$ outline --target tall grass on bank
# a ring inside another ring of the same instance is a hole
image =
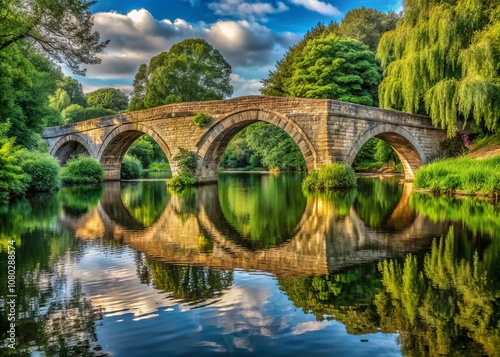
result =
[[[354,169],[350,166],[342,163],[333,163],[331,164],[327,164],[316,170],[311,171],[303,181],[302,184],[302,189],[305,191],[323,191],[331,189],[356,187],[357,179]]]
[[[437,160],[419,169],[416,173],[414,183],[414,188],[428,189],[437,193],[462,192],[466,194],[494,194],[498,195],[500,192],[500,157],[485,159],[475,159],[460,157],[462,158],[454,158]]]

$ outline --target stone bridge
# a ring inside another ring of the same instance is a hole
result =
[[[102,197],[97,207],[77,218],[62,212],[59,222],[80,239],[106,239],[119,242],[144,253],[159,261],[175,264],[201,265],[214,268],[256,270],[273,273],[276,277],[302,277],[327,274],[349,267],[390,258],[401,257],[408,253],[428,248],[432,240],[447,231],[449,222],[434,223],[422,214],[413,212],[408,205],[411,187],[405,186],[398,204],[389,218],[389,228],[372,228],[363,221],[352,206],[346,214],[339,214],[334,202],[316,197],[308,200],[301,218],[297,222],[292,237],[278,245],[260,249],[250,249],[241,244],[240,233],[225,220],[220,204],[217,185],[207,185],[197,188],[189,201],[196,202],[196,207],[186,209],[183,197],[172,194],[158,219],[148,227],[134,220],[123,204],[120,193],[120,182],[107,183]],[[211,241],[211,248],[207,251],[200,243],[200,238]]]
[[[197,157],[196,177],[203,182],[216,181],[219,165],[224,151],[231,139],[246,126],[259,121],[268,122],[282,129],[296,142],[304,157],[308,171],[332,162],[344,162],[351,165],[363,144],[372,137],[378,137],[391,145],[402,162],[406,179],[412,179],[417,168],[427,163],[438,154],[439,142],[446,138],[445,131],[435,128],[428,117],[325,99],[315,99],[257,96],[246,96],[227,100],[179,103],[89,120],[69,125],[47,128],[42,135],[49,145],[51,154],[64,164],[72,154],[86,153],[97,159],[103,167],[105,180],[119,180],[122,159],[132,143],[144,134],[151,136],[160,146],[171,164],[173,175],[177,170],[172,159],[181,147],[194,152]],[[192,120],[197,113],[209,114],[212,118],[209,124],[201,129]]]

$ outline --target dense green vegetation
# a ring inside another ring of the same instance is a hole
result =
[[[225,151],[221,161],[221,167],[226,168],[242,168],[248,170],[274,170],[278,169],[282,171],[305,171],[306,168],[304,158],[298,147],[291,137],[279,128],[271,124],[259,122],[247,127],[237,134],[229,144]]]
[[[205,127],[211,120],[211,117],[207,114],[202,113],[198,113],[193,117],[192,121],[200,128],[201,128]]]
[[[430,252],[426,254],[423,264],[413,255],[408,255],[403,264],[392,260],[380,263],[379,268],[382,274],[383,291],[376,296],[375,301],[382,331],[389,332],[400,332],[399,340],[403,353],[424,356],[455,355],[478,355],[497,356],[500,341],[499,318],[497,311],[499,302],[495,283],[491,280],[492,274],[491,267],[481,260],[477,251],[471,255],[460,259],[458,253],[460,248],[451,228],[446,237],[434,242]]]
[[[457,120],[464,119],[484,126],[489,130],[496,130],[500,111],[500,103],[497,99],[500,92],[500,70],[498,66],[500,59],[500,8],[497,1],[472,1],[466,0],[444,1],[413,0],[405,2],[404,15],[398,23],[397,28],[384,34],[381,39],[377,51],[377,56],[384,70],[384,78],[379,88],[380,107],[398,109],[414,113],[425,113],[430,115],[435,125],[446,128],[451,137],[457,130]]]
[[[132,95],[128,110],[137,110],[177,102],[182,102],[223,99],[231,95],[233,91],[230,81],[231,67],[217,49],[215,49],[203,39],[187,39],[172,46],[168,52],[163,52],[151,59],[149,65],[141,65],[134,79]]]
[[[122,161],[121,168],[121,179],[137,179],[142,177],[143,172],[143,168],[140,160],[133,156],[129,155],[125,155]]]
[[[93,184],[103,182],[103,171],[99,163],[96,159],[86,156],[76,156],[78,157],[71,158],[61,170],[60,176],[63,183],[66,184]]]
[[[195,154],[184,148],[179,148],[178,152],[173,158],[174,163],[177,167],[178,173],[168,183],[169,186],[176,188],[180,188],[188,186],[195,186],[198,182],[194,175],[197,164],[196,158]]]
[[[414,181],[415,188],[428,189],[438,193],[459,191],[468,194],[493,194],[498,195],[500,192],[500,157],[485,159],[474,159],[461,157],[456,158],[437,160],[417,170]]]
[[[353,169],[348,165],[340,163],[333,163],[331,164],[325,164],[316,170],[310,171],[304,180],[303,179],[302,187],[304,191],[322,191],[339,188],[351,188],[356,186],[357,182],[357,178]]]
[[[219,187],[223,187],[218,192],[220,205],[224,219],[241,235],[241,239],[238,243],[250,249],[262,249],[280,245],[292,237],[304,213],[307,201],[304,196],[295,194],[283,195],[284,191],[295,192],[300,191],[301,177],[295,175],[291,176],[286,174],[261,176],[240,174],[236,177],[231,174],[219,175]],[[259,187],[248,191],[248,187]],[[280,219],[270,219],[270,217],[280,217]]]

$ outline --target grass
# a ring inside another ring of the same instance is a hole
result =
[[[341,163],[333,163],[324,165],[317,170],[310,171],[302,183],[302,189],[305,191],[323,191],[331,189],[356,187],[357,182],[357,178],[353,168],[351,166]]]
[[[474,150],[489,145],[500,144],[500,132],[497,132],[497,133],[483,137],[484,138],[478,139],[475,143]]]
[[[419,169],[416,173],[414,183],[415,188],[427,189],[437,193],[451,193],[458,192],[467,194],[498,195],[500,192],[500,157],[485,159],[477,159],[461,157],[459,158],[441,159],[433,162]]]

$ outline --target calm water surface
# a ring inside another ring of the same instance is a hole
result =
[[[498,356],[500,352],[500,206],[484,200],[437,197],[412,193],[411,186],[398,184],[398,178],[361,179],[356,190],[305,196],[300,190],[301,175],[240,174],[221,174],[219,183],[172,193],[162,181],[108,183],[102,186],[65,188],[55,195],[41,195],[0,207],[0,331],[2,340],[0,355],[65,356],[192,356],[256,354],[270,356]],[[16,242],[17,346],[14,352],[4,344],[9,323],[6,310],[7,282],[7,244],[10,239]]]

